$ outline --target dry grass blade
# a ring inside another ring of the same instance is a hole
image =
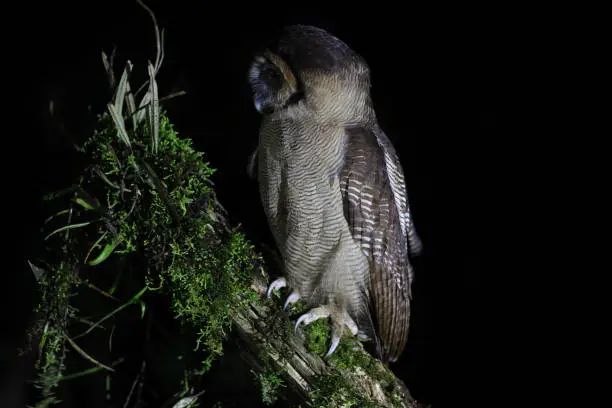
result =
[[[131,73],[132,69],[132,63],[128,60],[125,68],[122,75],[118,86],[116,90],[115,101],[114,103],[116,112],[123,117],[123,105],[125,98],[126,92],[129,87],[128,79]]]
[[[137,124],[138,124],[144,119],[146,112],[146,110],[151,99],[151,95],[148,91],[143,97],[141,101],[138,109],[135,115],[135,119]]]
[[[108,109],[113,120],[115,124],[118,136],[128,147],[131,147],[131,143],[127,132],[125,127],[125,123],[121,114],[116,111],[115,107],[112,103],[108,103]]]
[[[107,74],[110,88],[115,90],[115,78],[113,70],[113,62],[116,49],[117,48],[113,48],[110,58],[102,51],[102,58],[105,70]]]
[[[136,106],[135,99],[130,87],[129,80],[126,85],[126,98],[128,114],[132,119],[133,121],[134,130],[136,128],[138,124],[134,115],[136,111]]]
[[[158,55],[159,57],[156,64],[156,73],[158,72],[165,57],[164,48],[163,43],[164,45],[164,31],[162,28],[161,35],[161,43],[158,44]]]
[[[40,281],[41,277],[46,273],[46,270],[33,264],[30,260],[27,260],[28,264],[34,275],[37,282]]]
[[[149,123],[151,136],[152,148],[152,153],[156,154],[158,149],[159,143],[159,104],[158,91],[157,84],[155,80],[155,69],[149,61],[148,70],[150,78],[150,88],[149,93],[151,96],[151,100],[148,108],[149,114]]]
[[[104,364],[99,362],[89,355],[82,349],[68,336],[64,334],[64,337],[73,348],[83,357],[97,366],[108,371],[112,372],[116,371],[114,369]]]

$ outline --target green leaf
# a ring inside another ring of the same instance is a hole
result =
[[[150,102],[151,97],[151,93],[147,92],[143,97],[139,106],[139,108],[135,115],[136,122],[139,124],[144,118],[146,113],[146,108]]]
[[[98,200],[94,198],[89,200],[91,202],[89,202],[82,198],[78,197],[74,200],[74,201],[81,206],[87,210],[97,210],[100,206],[100,204]]]
[[[116,247],[119,243],[119,241],[115,238],[113,238],[113,240],[105,246],[101,253],[98,256],[98,257],[93,260],[88,262],[89,265],[94,266],[100,264],[110,256]]]
[[[68,209],[64,209],[66,210],[62,210],[51,216],[46,219],[45,218],[44,224],[46,224],[52,220],[54,218],[60,215],[67,214],[71,211]]]

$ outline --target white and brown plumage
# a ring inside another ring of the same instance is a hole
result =
[[[407,339],[413,274],[407,252],[418,253],[422,247],[410,214],[402,168],[394,148],[378,125],[371,101],[369,69],[365,61],[344,43],[324,30],[309,26],[296,25],[285,28],[277,42],[255,58],[249,73],[255,106],[263,116],[258,149],[252,157],[250,169],[257,168],[262,203],[283,261],[284,276],[271,283],[269,291],[286,286],[293,289],[285,305],[302,298],[313,308],[298,319],[296,329],[301,322],[309,323],[317,318],[330,317],[333,329],[333,340],[328,355],[335,350],[345,325],[352,333],[375,339],[377,356],[384,361],[395,361],[402,352]]]

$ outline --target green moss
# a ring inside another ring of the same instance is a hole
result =
[[[331,327],[328,319],[320,319],[311,323],[307,326],[302,325],[305,335],[305,342],[307,350],[322,357],[327,353],[331,345]]]
[[[34,383],[35,387],[39,389],[41,398],[34,408],[43,408],[61,402],[55,397],[54,393],[65,369],[64,361],[66,352],[63,332],[68,323],[71,311],[69,305],[71,293],[76,285],[76,274],[68,256],[64,261],[52,269],[54,273],[48,272],[41,277],[40,284],[41,301],[36,308],[36,312],[41,316],[29,338],[40,337],[39,349],[42,357],[37,361],[36,366],[39,374]]]
[[[395,380],[392,374],[383,367],[379,361],[375,359],[366,351],[358,339],[350,335],[345,335],[341,340],[339,345],[332,355],[327,358],[330,369],[327,374],[314,378],[313,389],[310,395],[311,399],[309,406],[314,407],[377,407],[381,406],[366,398],[362,390],[356,389],[354,383],[347,380],[347,373],[353,373],[358,371],[380,383],[384,390],[393,397],[394,394],[397,398],[392,403],[399,405],[400,399],[394,391]],[[327,353],[331,344],[331,327],[328,319],[319,319],[306,326],[302,326],[305,336],[305,343],[307,350],[322,357]],[[293,306],[297,307],[291,311],[291,317],[294,318],[309,309],[300,301]],[[289,330],[292,334],[294,323],[290,322]]]
[[[382,406],[373,402],[364,396],[363,390],[359,390],[351,383],[338,371],[333,371],[324,376],[317,377],[313,385],[313,390],[310,394],[311,400],[307,406],[315,408],[329,407],[362,408],[378,408]]]
[[[281,389],[285,387],[282,377],[277,373],[271,371],[267,371],[264,373],[256,373],[253,371],[251,372],[255,375],[260,385],[261,389],[262,401],[267,405],[272,405],[276,403],[280,395]]]
[[[360,341],[355,337],[345,333],[333,354],[327,358],[330,370],[325,374],[314,378],[313,390],[310,394],[311,400],[308,404],[309,407],[362,407],[366,408],[381,407],[364,396],[363,390],[356,389],[354,383],[347,380],[347,373],[358,371],[380,383],[384,390],[394,399],[394,395],[398,397],[392,402],[399,407],[400,399],[394,391],[395,379],[392,374],[388,371],[364,349]],[[331,327],[329,319],[318,319],[309,324],[300,326],[305,338],[304,342],[307,350],[323,358],[331,347]],[[288,308],[284,321],[286,326],[284,331],[272,330],[283,333],[287,336],[293,336],[296,319],[311,308],[303,300],[299,300]],[[273,308],[282,308],[285,299],[281,295],[281,291],[275,291],[270,303]]]
[[[173,309],[178,317],[200,328],[196,349],[203,348],[209,355],[203,362],[202,372],[206,371],[214,359],[222,353],[224,339],[231,329],[231,317],[228,309],[234,302],[248,300],[251,296],[249,272],[253,269],[253,260],[256,256],[252,247],[240,232],[233,230],[230,235],[229,242],[217,243],[213,245],[198,244],[188,240],[173,243],[172,263],[164,273],[173,295]],[[202,235],[196,234],[190,236],[198,240],[204,239],[210,232],[203,228]]]
[[[153,156],[148,150],[148,128],[144,124],[128,131],[132,148],[128,147],[117,138],[113,122],[107,114],[99,116],[97,129],[82,149],[91,162],[76,185],[60,194],[51,194],[46,198],[61,206],[72,206],[75,201],[80,203],[81,211],[63,211],[54,220],[63,228],[67,223],[84,225],[68,236],[56,233],[49,241],[50,251],[67,267],[51,267],[41,286],[42,299],[38,309],[44,316],[39,325],[38,334],[44,333],[41,349],[44,357],[40,362],[38,386],[43,389],[40,408],[54,403],[53,390],[61,379],[65,349],[62,333],[69,324],[70,299],[79,281],[88,277],[76,274],[86,271],[80,267],[89,261],[96,268],[102,267],[112,258],[125,260],[144,259],[146,274],[140,285],[149,289],[149,293],[168,296],[175,316],[186,327],[195,328],[197,335],[192,346],[201,358],[201,365],[188,375],[202,375],[223,352],[223,343],[231,329],[230,305],[257,299],[257,294],[250,288],[251,274],[263,261],[237,226],[231,227],[225,222],[223,210],[216,200],[210,178],[215,172],[204,159],[204,154],[193,149],[191,140],[180,138],[165,113],[160,111],[159,152]],[[113,293],[120,281],[121,270],[116,270],[116,283],[108,292]],[[146,303],[141,303],[142,311],[146,312]],[[137,252],[137,258],[128,257]],[[139,298],[133,302],[144,302]]]

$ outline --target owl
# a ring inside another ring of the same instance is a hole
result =
[[[323,29],[304,25],[293,25],[284,28],[272,44],[254,57],[248,75],[254,106],[261,115],[258,147],[250,158],[249,171],[258,181],[261,202],[282,261],[283,275],[269,284],[268,295],[284,286],[291,290],[284,308],[302,298],[310,309],[298,318],[295,327],[328,317],[332,328],[332,342],[326,357],[333,353],[342,337],[349,334],[373,341],[375,357],[387,362],[396,361],[406,345],[410,316],[411,286],[415,276],[408,256],[420,254],[422,245],[415,228],[409,207],[403,171],[396,150],[378,124],[370,93],[370,70],[365,60],[339,39]]]

